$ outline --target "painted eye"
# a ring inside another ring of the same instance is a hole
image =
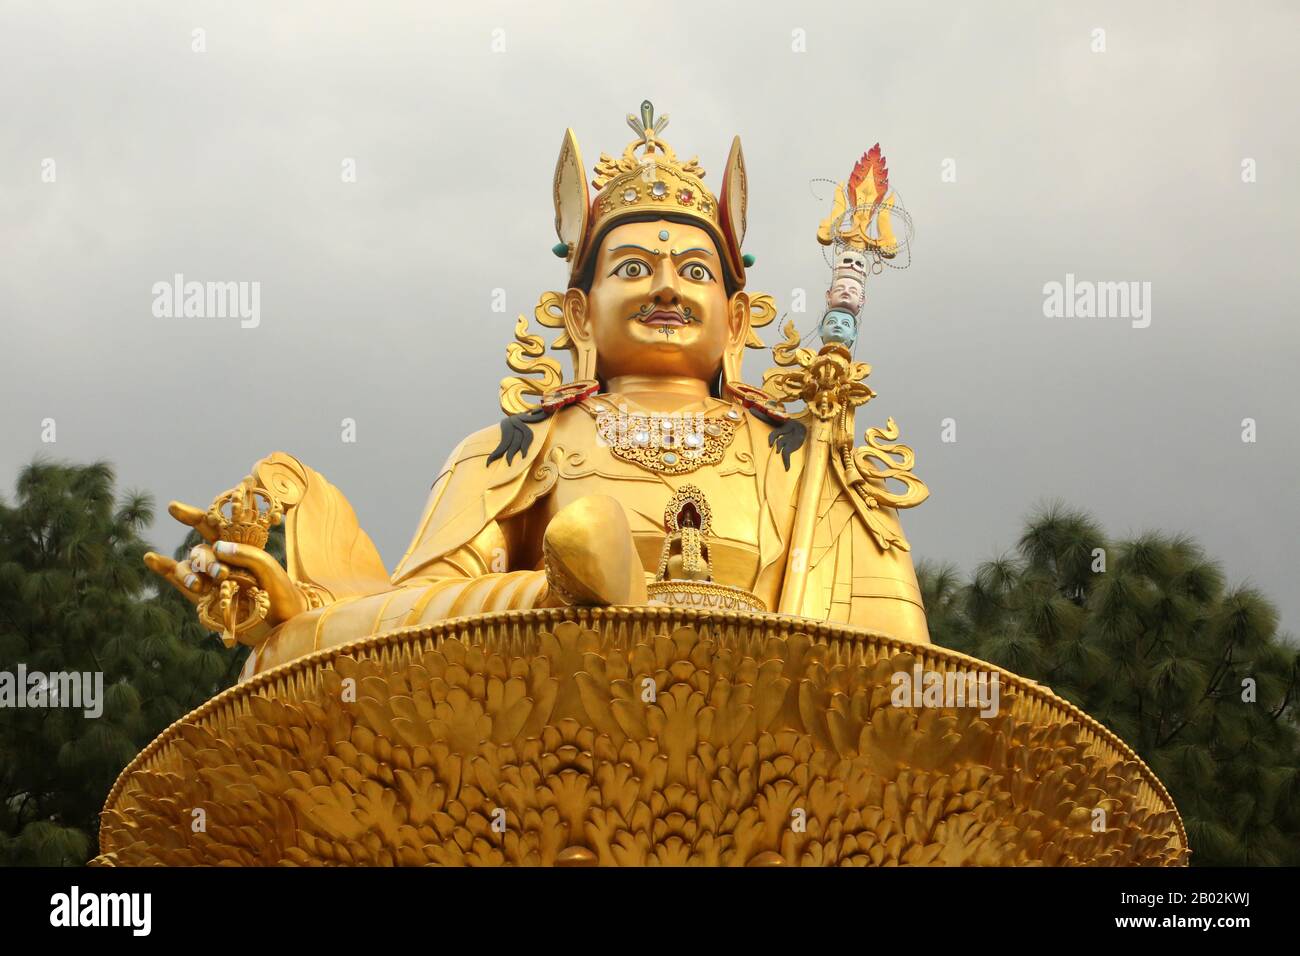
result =
[[[641,278],[649,274],[649,267],[643,261],[633,259],[625,262],[616,268],[612,274],[629,279]]]
[[[681,270],[679,274],[686,278],[696,282],[710,281],[714,278],[713,274],[704,264],[697,262],[687,263]]]

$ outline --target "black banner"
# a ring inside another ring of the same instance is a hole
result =
[[[872,945],[887,940],[928,948],[1005,942],[1008,938],[1081,941],[1098,937],[1182,940],[1192,934],[1228,942],[1258,929],[1277,931],[1293,920],[1295,869],[1188,869],[778,870],[721,872],[696,869],[593,870],[139,869],[0,869],[0,912],[8,941],[78,934],[78,942],[129,947],[148,941],[179,943],[289,940],[337,945],[346,941],[394,946],[414,932],[422,948],[495,946],[512,937],[546,945],[574,940],[603,950],[670,945],[694,948],[704,936],[734,943],[760,933],[768,944],[811,950],[829,944]]]

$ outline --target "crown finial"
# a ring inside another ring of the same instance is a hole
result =
[[[661,151],[665,147],[657,138],[668,123],[669,118],[666,114],[655,120],[653,103],[647,99],[640,104],[640,118],[630,113],[626,117],[628,125],[637,134],[638,138],[628,149],[642,144],[649,152],[658,147]]]

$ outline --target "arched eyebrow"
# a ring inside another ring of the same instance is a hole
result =
[[[626,244],[615,247],[611,247],[608,251],[613,254],[626,249],[635,249],[652,256],[657,253],[636,244]],[[694,247],[672,253],[676,257],[684,256],[689,253],[697,252],[712,257],[713,253],[702,247]],[[658,254],[662,254],[661,249]]]

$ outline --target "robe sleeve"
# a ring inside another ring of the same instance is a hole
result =
[[[519,510],[530,470],[542,455],[554,417],[529,425],[534,437],[527,450],[509,463],[502,457],[487,465],[487,459],[500,442],[500,426],[490,426],[469,436],[453,451],[434,482],[419,526],[408,550],[391,576],[392,584],[433,575],[459,575],[471,577],[502,569],[495,558],[507,547],[498,520]]]

